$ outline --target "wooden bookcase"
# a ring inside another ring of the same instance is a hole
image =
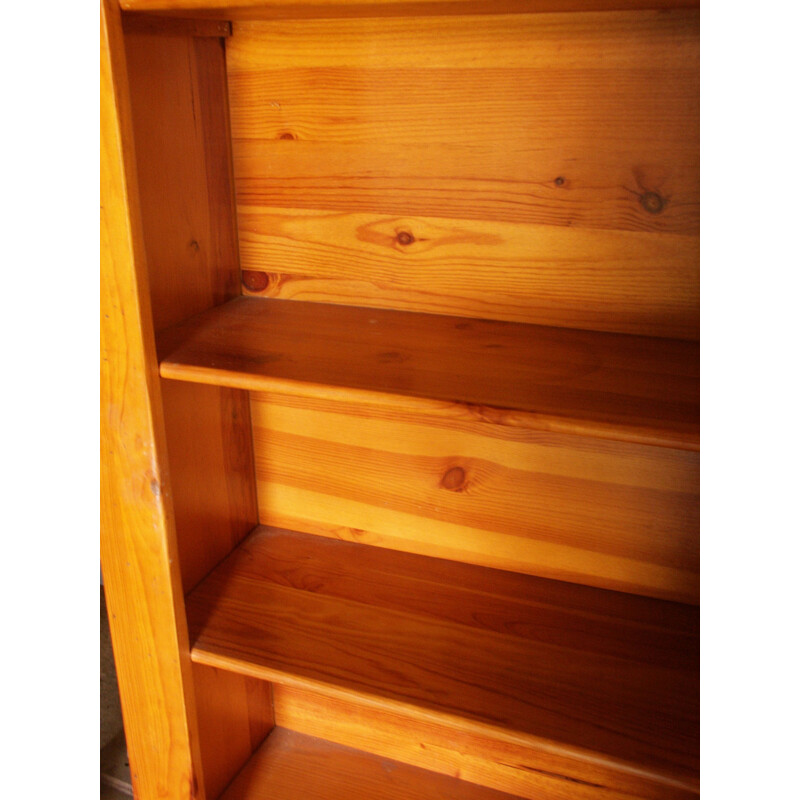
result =
[[[684,799],[699,794],[699,11],[696,3],[671,0],[249,0],[104,0],[101,12],[101,136],[102,563],[135,795],[140,798],[259,799],[263,798]]]

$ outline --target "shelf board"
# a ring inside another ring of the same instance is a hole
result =
[[[240,297],[160,333],[158,340],[161,377],[259,391],[274,391],[321,397],[346,397],[350,393],[391,395],[466,405],[483,419],[503,424],[688,449],[699,449],[699,345],[695,342],[416,313],[271,299]]]
[[[698,611],[694,607],[263,527],[258,529],[186,598],[193,661],[345,700],[524,747],[534,762],[570,781],[581,780],[613,788],[619,776],[691,793],[697,789],[699,689],[698,666]]]
[[[443,797],[458,800],[514,800],[511,795],[336,744],[281,728],[275,728],[223,795],[221,800],[294,800],[300,795],[306,800],[348,800],[355,797],[361,800],[438,800]]]
[[[474,14],[622,11],[699,8],[699,0],[493,0],[492,4],[481,0],[120,0],[120,6],[124,11],[155,12],[178,16],[185,15],[241,20],[259,19],[363,17]]]

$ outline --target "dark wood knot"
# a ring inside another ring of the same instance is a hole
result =
[[[407,246],[415,242],[415,238],[412,233],[404,230],[402,230],[397,233],[396,239],[397,243],[403,246]]]
[[[663,198],[655,192],[649,191],[641,195],[640,200],[641,205],[648,213],[655,214],[660,214],[665,205]]]
[[[456,466],[451,468],[446,471],[441,480],[440,484],[442,488],[452,491],[461,491],[466,487],[467,476],[465,470],[461,467]]]
[[[268,287],[270,282],[269,275],[262,271],[242,270],[242,283],[249,291],[256,292],[260,292],[264,290]]]

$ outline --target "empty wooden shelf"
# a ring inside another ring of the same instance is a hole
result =
[[[685,0],[420,0],[103,0],[101,38],[101,339],[102,565],[135,796],[141,800],[451,797],[466,800],[690,800],[699,794],[699,334],[698,7]]]
[[[452,402],[471,407],[520,427],[569,432],[690,449],[699,449],[699,346],[694,342],[406,312],[298,302],[291,303],[242,297],[203,313],[159,335],[162,377],[261,391],[274,391],[319,396],[348,389]]]
[[[516,770],[562,771],[569,780],[598,781],[615,788],[638,780],[696,789],[697,710],[697,614],[679,605],[536,579],[272,529],[259,529],[189,595],[186,601],[194,661],[384,710],[411,720],[420,719],[459,732],[466,730],[495,743],[514,741],[518,750]]]

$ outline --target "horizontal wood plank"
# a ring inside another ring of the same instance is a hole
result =
[[[120,7],[125,10],[158,12],[174,16],[193,16],[234,20],[256,20],[451,15],[517,13],[539,13],[626,10],[699,8],[699,0],[492,0],[491,4],[482,0],[119,0]]]
[[[517,742],[505,741],[474,731],[463,731],[429,720],[415,719],[365,703],[330,696],[284,684],[274,684],[274,695],[276,724],[286,728],[474,783],[530,800],[628,800],[635,798],[651,800],[691,800],[697,796],[694,791],[650,780],[645,776],[611,773],[600,766],[593,771],[586,762],[580,767],[581,779],[574,778],[575,766],[567,757],[549,753],[542,755]]]
[[[519,744],[538,754],[540,767],[551,754],[568,776],[581,781],[599,773],[635,776],[684,791],[696,791],[698,690],[697,667],[697,612],[690,607],[548,581],[269,529],[259,529],[186,599],[195,661],[347,700],[354,699],[380,709]],[[615,641],[620,649],[609,653],[607,642]],[[601,636],[595,625],[608,629]]]
[[[232,29],[229,21],[200,18],[171,17],[160,15],[128,12],[122,15],[123,30],[127,34],[146,34],[199,37],[217,37],[226,38],[231,35]]]
[[[572,229],[554,226],[462,220],[240,207],[239,225],[245,294],[268,297],[400,309],[585,329],[692,339],[698,338],[699,274],[696,258],[698,239],[686,236]],[[262,272],[266,269],[288,270],[291,274]]]
[[[437,413],[415,413],[407,406],[253,393],[252,413],[260,521],[265,524],[553,578],[687,602],[699,601],[699,456],[695,452],[505,427],[451,413],[445,405]]]
[[[396,762],[281,728],[274,730],[220,800],[295,800],[301,796],[305,800],[349,800],[354,797],[366,800],[438,800],[445,797],[454,800],[515,800],[510,795]]]
[[[696,11],[507,15],[455,17],[283,21],[240,23],[227,55],[242,265],[270,276],[260,291],[278,297],[396,308],[691,339],[699,337],[699,19]]]
[[[697,343],[402,312],[241,297],[166,331],[158,338],[162,377],[256,390],[318,395],[385,394],[462,404],[463,412],[511,426],[555,430],[690,449],[699,447],[699,347]]]

